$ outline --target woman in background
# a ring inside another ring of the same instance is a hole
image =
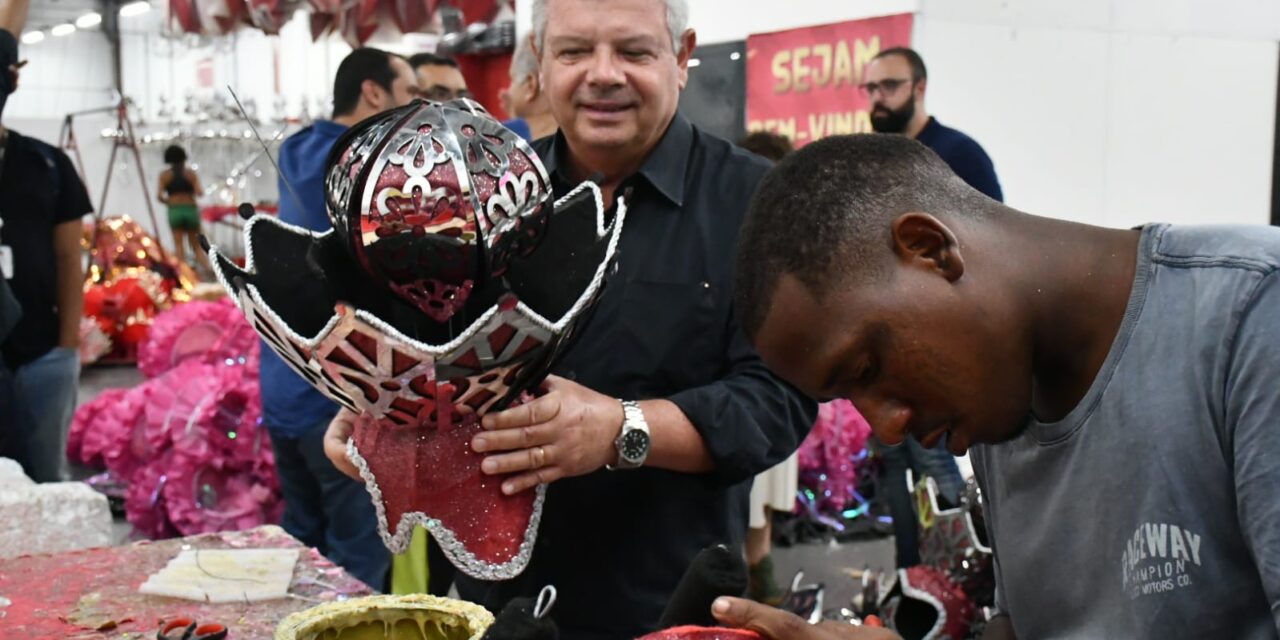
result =
[[[186,166],[187,154],[181,146],[171,145],[164,151],[164,162],[170,166],[159,177],[158,199],[168,207],[168,221],[173,235],[176,256],[180,262],[187,263],[186,250],[188,246],[200,264],[207,272],[209,268],[207,258],[199,245],[200,217],[195,198],[204,194],[197,174]]]

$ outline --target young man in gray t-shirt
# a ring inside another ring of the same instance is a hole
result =
[[[1277,638],[1280,612],[1280,229],[1147,226],[1139,230],[1105,229],[1026,215],[975,193],[924,147],[896,136],[833,137],[813,143],[782,162],[760,185],[741,236],[735,297],[742,326],[773,371],[816,398],[850,397],[887,444],[914,435],[928,447],[947,435],[953,454],[972,448],[995,554],[999,618],[990,625],[986,638]],[[735,600],[716,607],[721,620],[787,638],[880,638],[885,630],[794,626],[794,619]]]

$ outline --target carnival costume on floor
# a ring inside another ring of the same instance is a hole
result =
[[[150,378],[133,389],[107,389],[77,411],[68,438],[67,458],[108,472],[90,480],[90,484],[124,501],[127,518],[141,534],[153,538],[243,529],[279,521],[281,505],[271,449],[259,425],[261,413],[257,381],[258,341],[246,322],[230,303],[197,301],[182,304],[155,317],[148,338],[138,346],[138,366]]]

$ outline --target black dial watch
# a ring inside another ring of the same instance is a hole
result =
[[[643,465],[649,453],[651,441],[649,428],[639,404],[633,401],[621,401],[624,413],[624,419],[621,433],[615,441],[615,447],[618,453],[618,459],[615,464],[608,467],[613,470],[639,468]]]

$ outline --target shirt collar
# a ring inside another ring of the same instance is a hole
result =
[[[638,175],[642,176],[662,195],[678,207],[683,205],[685,190],[685,181],[689,151],[693,136],[693,126],[681,113],[677,112],[657,146],[651,151],[638,171]],[[561,154],[567,152],[568,147],[562,132],[557,132],[553,138],[546,157],[541,159],[549,174],[556,174]],[[567,173],[561,172],[562,177],[568,177]]]
[[[312,126],[317,130],[330,135],[340,135],[347,130],[348,127],[331,120],[322,119],[318,119],[314,121]]]
[[[932,115],[927,120],[926,124],[917,135],[915,139],[919,140],[922,138],[928,138],[934,135],[938,130],[941,125]]]

